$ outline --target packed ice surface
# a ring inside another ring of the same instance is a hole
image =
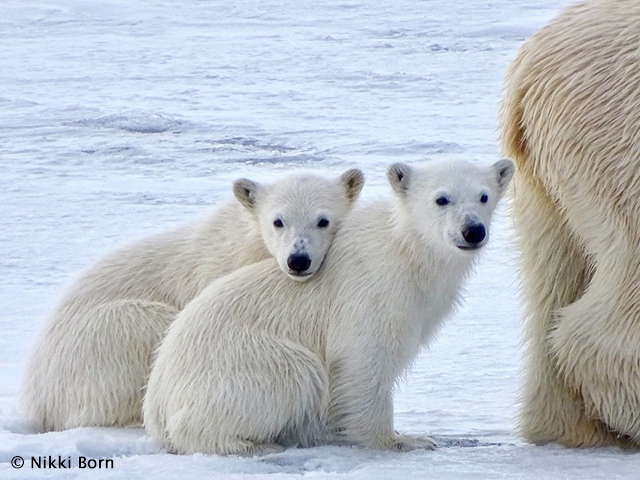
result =
[[[521,316],[516,289],[515,248],[505,206],[498,212],[490,244],[468,285],[464,303],[398,386],[395,402],[396,428],[401,432],[433,435],[441,447],[433,452],[396,453],[327,446],[250,459],[169,455],[140,429],[86,428],[36,435],[16,412],[16,396],[22,371],[37,332],[68,282],[97,257],[121,244],[202,214],[230,193],[231,181],[240,176],[268,180],[291,168],[309,168],[336,173],[356,165],[368,174],[364,196],[388,194],[384,172],[387,163],[447,157],[493,162],[498,156],[496,119],[505,69],[522,42],[569,2],[561,0],[509,0],[413,1],[346,0],[339,2],[251,0],[183,1],[67,0],[4,0],[0,5],[0,401],[0,478],[263,478],[293,477],[363,479],[404,478],[628,478],[640,472],[640,456],[612,449],[570,450],[555,446],[536,447],[523,443],[514,433],[521,352]],[[73,469],[31,468],[31,456],[71,457]],[[78,469],[78,457],[114,459],[114,469]],[[15,455],[27,460],[22,470],[10,466]]]

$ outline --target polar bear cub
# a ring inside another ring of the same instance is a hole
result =
[[[502,160],[487,168],[463,161],[429,163],[420,167],[394,163],[387,171],[394,198],[355,207],[342,224],[327,255],[323,269],[305,283],[286,281],[272,258],[238,270],[210,285],[179,314],[161,345],[149,381],[143,407],[145,428],[169,449],[178,452],[252,455],[278,451],[289,445],[308,446],[326,442],[354,444],[379,449],[404,450],[434,447],[433,440],[396,434],[393,423],[393,390],[396,381],[459,301],[460,288],[477,255],[488,239],[490,219],[515,170],[511,160]]]
[[[82,426],[108,426],[141,423],[142,393],[148,377],[152,356],[166,329],[181,309],[213,280],[238,268],[273,256],[286,274],[285,279],[307,280],[318,271],[341,221],[350,209],[363,187],[364,177],[360,170],[351,169],[337,179],[310,173],[291,174],[267,186],[247,179],[237,180],[232,187],[236,197],[202,220],[127,246],[106,257],[90,268],[74,283],[46,325],[35,346],[25,372],[19,407],[39,431],[61,430]]]

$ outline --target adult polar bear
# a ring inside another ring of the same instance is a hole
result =
[[[503,153],[515,159],[518,169],[514,182],[513,217],[522,254],[521,268],[527,313],[527,355],[520,424],[524,438],[536,443],[555,441],[568,446],[640,445],[640,3],[636,0],[593,0],[569,8],[525,43],[507,73],[507,89],[500,117]]]
[[[144,401],[144,423],[149,432],[169,448],[180,453],[259,454],[277,451],[290,444],[309,446],[326,440],[381,449],[404,450],[435,447],[432,440],[399,435],[394,432],[392,393],[395,382],[458,302],[461,283],[467,275],[479,249],[487,242],[490,218],[514,171],[511,160],[501,160],[488,168],[465,162],[432,162],[420,168],[399,164],[392,165],[387,172],[394,194],[393,201],[383,201],[354,208],[343,223],[326,258],[323,270],[307,283],[285,282],[272,259],[245,267],[211,284],[180,313],[157,352]]]
[[[261,185],[246,179],[237,180],[233,185],[236,198],[201,220],[122,248],[97,263],[76,281],[48,322],[37,343],[26,368],[19,407],[39,431],[60,430],[83,426],[108,426],[141,423],[142,393],[148,377],[153,352],[166,329],[181,309],[213,280],[243,266],[265,259],[271,254],[290,277],[301,280],[307,279],[318,270],[339,226],[363,187],[364,177],[360,169],[346,171],[338,180],[308,173],[291,174],[269,185]]]

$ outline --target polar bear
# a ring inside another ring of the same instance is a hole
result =
[[[403,436],[394,432],[392,392],[396,381],[458,302],[461,285],[489,235],[489,225],[495,206],[509,184],[515,166],[510,160],[502,160],[487,168],[465,161],[436,161],[420,166],[392,164],[386,172],[394,194],[392,199],[355,207],[345,219],[327,255],[323,269],[306,283],[286,282],[272,259],[237,270],[209,286],[180,313],[157,352],[143,407],[145,428],[170,450],[187,454],[197,452],[221,454],[255,455],[278,451],[289,445],[308,446],[324,442],[354,444],[377,449],[403,450],[435,448],[432,439]]]
[[[640,446],[640,49],[640,2],[633,0],[595,0],[570,7],[525,43],[507,73],[506,92],[500,115],[503,153],[515,159],[517,165],[513,193],[513,216],[521,253],[521,271],[526,308],[526,334],[527,350],[519,429],[526,440],[538,444],[557,442],[574,448],[610,445]]]
[[[142,391],[148,377],[152,355],[165,330],[181,309],[213,280],[238,268],[273,256],[288,278],[305,281],[317,272],[340,224],[358,196],[365,182],[361,170],[351,169],[336,179],[305,172],[288,175],[270,185],[264,185],[245,179],[236,180],[233,189],[236,199],[226,203],[206,218],[123,248],[101,260],[75,282],[49,320],[37,342],[25,372],[19,407],[39,431],[61,430],[82,426],[109,426],[141,423]]]

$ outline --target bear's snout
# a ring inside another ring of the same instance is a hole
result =
[[[311,259],[308,254],[304,253],[296,253],[290,255],[287,260],[287,265],[291,272],[297,274],[302,274],[306,272],[310,268],[311,264]]]
[[[463,237],[466,242],[472,245],[476,245],[483,241],[486,236],[486,229],[482,223],[475,223],[466,225],[462,232]]]

